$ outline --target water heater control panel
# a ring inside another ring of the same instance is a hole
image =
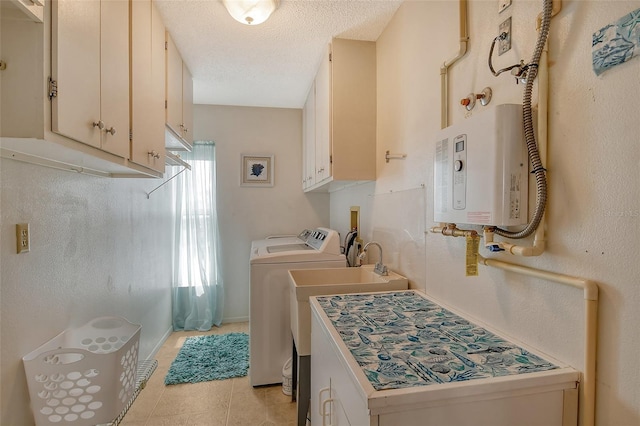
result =
[[[466,149],[467,135],[463,134],[455,137],[453,141],[454,152],[453,157],[453,209],[460,210],[464,210],[466,207],[466,189],[467,185],[466,176],[467,151]]]
[[[516,104],[504,104],[472,116],[463,122],[444,129],[438,134],[435,150],[434,185],[434,221],[450,223],[501,226],[511,226],[527,224],[528,188],[528,156],[523,132],[522,107]]]

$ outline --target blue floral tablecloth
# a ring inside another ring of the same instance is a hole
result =
[[[595,74],[599,75],[611,68],[628,61],[634,57],[640,56],[640,9],[637,9],[619,19],[614,23],[607,25],[594,33],[592,39],[592,61]]]
[[[318,302],[373,386],[375,390],[395,389],[551,370],[558,367],[449,311],[413,291],[403,291],[374,294],[359,294],[318,297]]]

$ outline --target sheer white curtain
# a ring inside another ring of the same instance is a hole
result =
[[[211,142],[195,142],[192,152],[181,153],[181,158],[191,165],[191,171],[185,171],[173,180],[173,191],[175,220],[174,231],[172,312],[174,330],[208,330],[214,325],[220,325],[223,313],[224,288],[219,267],[219,244],[216,205],[216,186],[215,145]]]

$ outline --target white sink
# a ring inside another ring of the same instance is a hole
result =
[[[408,288],[408,279],[389,270],[388,275],[382,276],[374,272],[374,265],[366,265],[358,268],[333,268],[289,270],[290,285],[291,329],[299,356],[311,355],[310,341],[311,333],[311,314],[309,302],[309,296],[373,292],[395,290],[404,290]]]

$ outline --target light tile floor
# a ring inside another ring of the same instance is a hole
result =
[[[173,332],[156,355],[158,366],[145,387],[141,392],[120,425],[127,426],[291,426],[296,425],[296,404],[291,401],[291,397],[283,394],[281,386],[276,386],[253,388],[250,384],[248,377],[236,378],[226,380],[164,386],[164,378],[173,360],[187,337],[210,334],[222,334],[232,332],[248,332],[248,323],[230,323],[214,328],[208,332]]]

